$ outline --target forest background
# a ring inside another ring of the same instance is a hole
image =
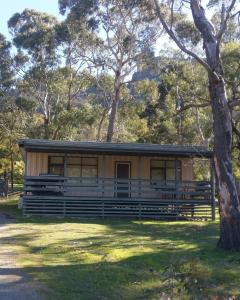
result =
[[[11,173],[11,178],[16,182],[21,182],[24,168],[22,158],[16,142],[22,137],[66,140],[132,142],[141,142],[171,144],[185,144],[202,145],[212,148],[213,142],[212,116],[209,97],[207,72],[194,59],[181,52],[170,42],[156,16],[146,8],[125,6],[122,1],[116,1],[114,10],[108,1],[103,1],[100,12],[92,12],[90,19],[85,17],[89,10],[90,1],[84,1],[80,15],[65,10],[56,0],[55,7],[46,5],[45,9],[48,13],[29,8],[14,13],[3,26],[0,40],[0,173],[6,171]],[[234,175],[240,179],[240,119],[239,115],[240,73],[240,31],[238,18],[231,18],[224,34],[221,54],[229,102],[232,109],[233,135],[232,150]],[[184,45],[200,56],[204,54],[200,34],[189,17],[190,12],[187,7],[180,11],[171,9],[166,4],[163,8],[167,20],[174,13],[173,24],[175,33]],[[221,7],[213,1],[206,6],[213,25],[217,26],[220,17]],[[196,168],[196,177],[200,179],[207,176],[203,166]],[[5,13],[5,17],[12,11],[8,9]],[[31,7],[30,1],[25,1],[27,6]]]

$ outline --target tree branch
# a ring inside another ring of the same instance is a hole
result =
[[[227,10],[226,12],[225,9],[224,4],[222,8],[221,18],[222,18],[219,31],[216,36],[217,37],[218,45],[221,41],[221,40],[226,28],[228,19],[230,18],[230,14],[236,2],[236,0],[232,0],[231,4],[230,5]]]
[[[170,118],[174,118],[176,117],[183,112],[191,108],[204,108],[210,106],[210,103],[208,102],[205,103],[197,104],[192,103],[187,105],[186,105],[177,111],[178,112],[170,116],[168,116],[165,118],[161,118],[160,121],[165,121],[169,119]]]
[[[240,10],[238,11],[229,17],[231,18],[231,19],[238,15],[240,15]]]
[[[236,106],[240,106],[240,100],[232,100],[234,101],[230,101],[228,104],[230,108],[232,108]]]
[[[196,104],[192,103],[184,106],[179,110],[178,109],[178,113],[180,113],[191,108],[204,108],[210,106],[210,102],[205,102],[207,103]]]
[[[212,70],[208,64],[206,62],[193,52],[186,48],[177,38],[174,33],[168,26],[161,12],[160,6],[159,5],[158,0],[153,0],[154,2],[157,14],[158,17],[160,21],[167,33],[180,49],[187,54],[195,59],[209,72],[213,74],[219,79],[216,73],[212,71]]]

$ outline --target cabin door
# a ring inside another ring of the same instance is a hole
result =
[[[130,185],[129,181],[131,172],[131,163],[129,162],[116,162],[116,179],[120,179],[118,180],[116,180],[116,196],[122,198],[126,198],[130,197]]]

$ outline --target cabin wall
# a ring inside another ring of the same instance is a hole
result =
[[[39,174],[48,172],[48,155],[47,153],[43,153],[27,152],[26,157],[26,176],[39,176]]]
[[[98,176],[100,177],[115,178],[115,166],[116,162],[131,162],[131,178],[136,179],[150,179],[150,163],[152,159],[159,159],[170,160],[175,159],[168,157],[160,157],[154,156],[150,157],[142,156],[141,157],[135,156],[127,156],[105,155],[85,155],[80,155],[83,157],[98,157]],[[56,155],[60,156],[65,154],[53,153],[43,153],[27,152],[26,159],[26,176],[38,176],[42,173],[48,173],[48,156]],[[194,179],[193,166],[193,158],[176,158],[182,161],[182,181],[190,181]]]
[[[194,162],[193,159],[189,158],[183,158],[181,159],[182,163],[182,181],[190,181],[194,180],[194,170],[193,166]]]

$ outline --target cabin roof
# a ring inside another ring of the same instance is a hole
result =
[[[87,142],[56,140],[32,139],[23,139],[18,142],[20,148],[24,149],[29,152],[56,152],[75,153],[98,154],[107,154],[130,155],[156,155],[167,156],[200,157],[212,157],[213,152],[204,147],[200,146],[184,145],[176,145],[140,143],[118,143],[96,142]]]

